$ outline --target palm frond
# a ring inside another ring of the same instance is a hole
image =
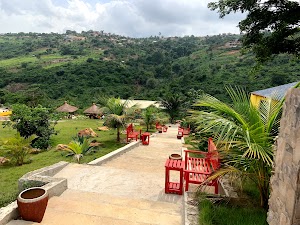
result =
[[[201,132],[205,133],[207,132],[211,132],[215,134],[218,134],[218,139],[221,140],[225,140],[230,141],[234,140],[236,135],[240,132],[241,128],[233,121],[216,114],[213,113],[203,112],[204,111],[197,113],[196,122],[198,126],[197,129]]]
[[[207,107],[213,111],[214,113],[222,115],[226,115],[226,116],[231,118],[235,120],[239,123],[244,126],[247,126],[247,124],[244,118],[237,112],[231,107],[225,103],[222,102],[214,97],[207,94],[205,94],[200,97],[200,98],[196,103],[194,106]]]

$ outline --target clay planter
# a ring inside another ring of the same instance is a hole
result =
[[[179,154],[174,154],[176,153],[172,154],[169,156],[169,159],[178,160],[182,160],[182,156]]]
[[[31,221],[40,223],[42,220],[47,206],[48,200],[48,193],[45,189],[38,187],[34,187],[25,190],[20,193],[17,199],[18,208],[20,215],[21,216],[23,220]]]

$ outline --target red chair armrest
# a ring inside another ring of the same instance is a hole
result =
[[[207,155],[209,153],[207,152],[195,150],[184,150],[185,152],[190,153],[195,153]]]

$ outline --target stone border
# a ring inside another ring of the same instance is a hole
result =
[[[126,145],[120,148],[105,155],[92,161],[86,164],[88,165],[95,166],[99,166],[104,163],[111,160],[111,159],[124,153],[128,151],[133,149],[134,148],[139,146],[141,142],[140,140],[133,142]],[[152,135],[151,136],[152,138]]]
[[[69,164],[68,162],[61,161],[61,162],[30,172],[21,177],[18,182],[19,192],[31,186],[43,186],[47,190],[49,194],[49,198],[61,195],[67,188],[67,179],[63,178],[54,178],[53,176]],[[15,201],[5,207],[0,208],[0,225],[6,225],[10,221],[14,219],[18,218],[19,214],[17,208],[17,201]]]

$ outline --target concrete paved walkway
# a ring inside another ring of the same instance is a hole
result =
[[[130,225],[135,224],[144,225],[148,224],[177,225],[182,224],[183,217],[182,204],[182,196],[164,193],[164,188],[165,170],[164,165],[166,160],[171,153],[181,153],[181,141],[176,138],[177,132],[177,126],[172,126],[166,133],[162,133],[150,138],[150,144],[146,146],[141,145],[99,166],[95,166],[76,164],[71,164],[54,176],[68,178],[68,189],[59,197],[53,197],[49,201],[45,216],[41,224],[46,225],[58,224],[61,225],[92,225],[107,224]],[[22,221],[12,221],[7,225],[31,225],[36,223]],[[175,180],[179,180],[179,174],[175,172],[170,176]]]

